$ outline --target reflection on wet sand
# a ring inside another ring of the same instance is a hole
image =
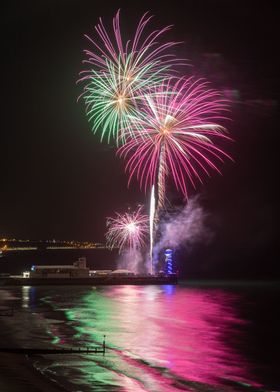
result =
[[[181,390],[196,391],[218,391],[229,392],[241,390],[248,387],[259,391],[259,385],[251,373],[250,364],[242,351],[243,327],[244,321],[237,315],[242,296],[223,289],[195,288],[168,285],[166,286],[130,286],[76,287],[69,290],[62,287],[51,288],[25,287],[15,290],[12,301],[17,310],[6,333],[13,336],[18,345],[24,347],[84,347],[101,344],[105,333],[107,350],[105,357],[97,354],[78,354],[60,358],[51,355],[37,360],[36,365],[47,375],[72,390],[95,391],[153,391],[168,392]],[[236,341],[242,345],[237,348]]]
[[[97,342],[97,337],[105,331],[108,336],[107,344],[112,348],[112,364],[107,364],[108,369],[113,368],[115,372],[122,374],[124,367],[127,377],[140,379],[148,390],[153,390],[153,382],[161,384],[170,380],[182,383],[196,382],[209,385],[221,385],[229,382],[245,383],[257,386],[250,378],[245,360],[241,356],[234,348],[233,338],[235,340],[242,322],[235,314],[233,304],[234,298],[229,294],[221,290],[203,290],[177,287],[173,286],[119,286],[98,290],[90,291],[85,294],[79,304],[66,313],[69,321],[75,323],[75,329],[80,333],[80,339]]]

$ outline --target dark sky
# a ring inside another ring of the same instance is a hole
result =
[[[213,175],[198,191],[202,196],[202,203],[212,218],[210,224],[215,234],[213,242],[207,249],[207,260],[223,260],[229,256],[229,268],[233,269],[237,259],[248,261],[248,270],[254,268],[260,275],[265,263],[265,276],[274,275],[277,266],[274,254],[276,248],[278,195],[276,191],[278,170],[279,126],[277,110],[279,106],[278,49],[278,22],[272,1],[175,1],[163,2],[151,1],[131,2],[71,0],[49,0],[33,1],[8,1],[2,10],[4,31],[2,35],[2,60],[3,107],[1,133],[1,169],[0,236],[39,239],[51,238],[104,241],[105,217],[136,203],[147,203],[147,196],[140,192],[136,181],[129,190],[126,186],[127,179],[123,171],[123,163],[114,156],[115,149],[99,142],[98,138],[91,133],[85,114],[83,102],[76,102],[82,86],[76,85],[83,57],[82,50],[90,46],[82,34],[91,34],[100,15],[108,25],[118,8],[122,8],[122,22],[125,31],[131,31],[142,14],[147,10],[154,14],[154,27],[175,24],[169,38],[185,42],[180,46],[179,54],[189,59],[195,67],[184,70],[206,78],[217,88],[236,91],[228,128],[235,142],[230,148],[235,160],[235,164],[227,163],[223,168],[223,176]],[[170,196],[177,204],[181,201],[170,188]],[[202,259],[201,250],[198,246],[194,251]]]

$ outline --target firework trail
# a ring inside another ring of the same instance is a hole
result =
[[[151,190],[150,209],[149,221],[150,233],[150,273],[153,274],[153,257],[154,237],[154,226],[155,206],[155,190],[153,185]]]
[[[156,186],[156,211],[154,217],[154,226],[158,220],[160,211],[163,207],[165,202],[165,191],[167,176],[171,177],[177,189],[187,199],[189,185],[195,188],[197,180],[202,183],[203,174],[210,176],[209,168],[221,173],[218,166],[226,158],[232,159],[215,143],[230,139],[225,133],[225,129],[216,122],[224,118],[222,114],[228,106],[217,91],[207,88],[207,83],[199,80],[195,81],[191,78],[183,78],[177,79],[171,78],[163,83],[157,88],[157,93],[153,95],[147,95],[140,116],[131,118],[131,123],[134,128],[133,138],[128,133],[126,144],[119,148],[118,154],[127,160],[126,169],[129,173],[129,184],[135,175],[140,183],[140,187],[147,191],[151,186]]]
[[[88,68],[81,72],[80,82],[85,82],[83,95],[85,101],[88,119],[92,124],[92,130],[95,134],[102,126],[101,141],[106,137],[109,143],[111,138],[116,139],[117,143],[125,141],[124,135],[119,131],[123,128],[130,131],[130,116],[137,117],[137,103],[151,86],[160,82],[172,73],[172,67],[175,63],[177,66],[180,62],[170,51],[177,42],[160,43],[162,36],[172,27],[170,26],[146,34],[145,30],[152,17],[146,13],[140,20],[132,39],[124,41],[122,37],[120,26],[120,10],[113,19],[113,34],[111,38],[101,19],[95,28],[97,39],[86,36],[93,46],[95,51],[85,50],[86,59],[83,64]],[[132,135],[132,130],[128,133]]]
[[[131,213],[126,213],[122,214],[116,213],[115,218],[108,218],[107,221],[108,230],[106,234],[106,238],[107,246],[111,249],[115,248],[119,248],[119,253],[126,248],[132,251],[135,251],[143,246],[148,232],[148,216],[142,213],[142,207],[138,207],[136,211]]]

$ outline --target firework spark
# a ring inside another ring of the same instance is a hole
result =
[[[107,221],[108,230],[106,236],[107,246],[111,249],[115,248],[119,248],[120,253],[124,248],[128,248],[130,250],[135,250],[140,248],[144,245],[146,236],[147,236],[149,229],[148,223],[149,217],[142,213],[142,207],[138,207],[138,208],[135,212],[131,213],[130,212],[122,214],[116,213],[116,216],[113,218],[108,218]]]
[[[219,172],[218,162],[223,162],[225,158],[232,159],[215,143],[229,138],[225,133],[225,129],[216,122],[224,118],[222,114],[228,106],[217,91],[207,88],[207,83],[202,81],[195,81],[191,78],[176,79],[172,78],[163,82],[157,89],[157,93],[152,96],[146,95],[146,101],[141,111],[141,116],[132,117],[131,122],[134,129],[133,138],[127,133],[127,143],[119,148],[118,153],[127,160],[126,169],[129,173],[129,183],[135,174],[140,183],[140,187],[146,190],[157,183],[158,204],[164,205],[166,179],[169,174],[172,178],[177,189],[187,198],[189,184],[195,188],[197,180],[202,183],[203,174],[210,175],[209,168]]]
[[[92,131],[95,133],[99,131],[102,124],[101,141],[106,136],[109,143],[111,138],[123,141],[123,135],[118,132],[124,128],[129,130],[129,118],[137,116],[137,102],[142,99],[147,89],[153,85],[160,82],[172,72],[172,65],[181,63],[169,50],[178,43],[174,42],[166,42],[162,44],[158,42],[171,26],[145,34],[144,30],[152,18],[146,12],[140,20],[132,40],[123,41],[120,28],[120,14],[119,10],[113,20],[113,35],[112,40],[101,19],[95,29],[100,43],[86,36],[94,47],[95,51],[86,50],[85,53],[87,58],[84,62],[89,68],[81,72],[81,81],[86,83],[83,94],[85,101],[88,118],[92,125]]]

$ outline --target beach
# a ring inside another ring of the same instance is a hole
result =
[[[34,368],[32,363],[33,361],[25,355],[21,354],[16,354],[0,353],[0,388],[1,392],[61,392],[66,390],[60,386],[55,382],[47,378]]]
[[[30,357],[24,354],[9,353],[1,352],[0,350],[0,392],[57,392],[66,391],[53,380],[53,381],[46,377],[38,370],[33,366],[34,362],[41,359],[39,356]],[[0,343],[0,348],[5,347],[14,348],[25,343],[18,343],[15,335],[23,333],[28,330],[27,325],[31,325],[32,320],[27,318],[26,315],[21,319],[19,309],[14,303],[18,298],[9,291],[1,289],[0,292],[0,305],[2,309],[12,307],[18,310],[10,317],[0,316],[0,323],[1,332]],[[15,331],[15,324],[19,326]],[[18,316],[20,318],[17,323]]]
[[[89,353],[33,355],[28,358],[24,354],[0,353],[0,392],[54,391],[96,392],[122,391],[131,392],[168,392],[182,390],[228,392],[249,390],[258,392],[279,390],[278,374],[279,360],[277,349],[279,322],[269,311],[272,307],[278,311],[278,289],[270,285],[225,285],[188,285],[180,284],[176,286],[141,286],[75,287],[68,291],[63,287],[17,287],[0,290],[0,304],[15,309],[12,317],[0,317],[0,347],[12,349],[57,349],[94,347],[102,344],[103,335],[106,335],[106,355]]]

